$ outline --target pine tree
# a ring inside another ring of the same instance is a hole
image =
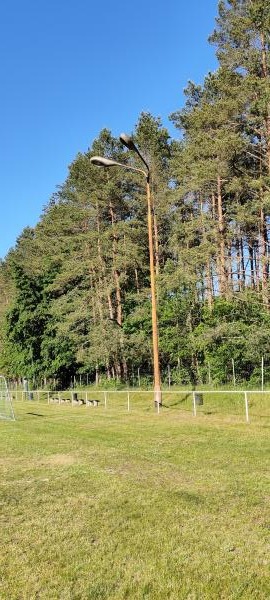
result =
[[[257,245],[259,256],[256,256],[254,243],[250,243],[250,263],[251,281],[254,282],[254,262],[258,261],[256,277],[262,288],[264,301],[268,304],[269,298],[268,281],[269,277],[268,234],[270,178],[270,78],[269,74],[270,60],[270,0],[236,0],[219,3],[219,16],[217,20],[217,27],[209,41],[217,45],[217,55],[221,65],[240,77],[239,92],[245,100],[245,108],[241,114],[243,125],[243,134],[247,140],[246,157],[246,171],[249,181],[249,193],[257,210],[257,221],[259,232]]]

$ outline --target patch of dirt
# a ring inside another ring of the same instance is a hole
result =
[[[76,463],[77,462],[76,458],[72,455],[66,454],[54,454],[45,458],[43,456],[42,461],[42,463],[47,465],[58,466],[70,466]]]

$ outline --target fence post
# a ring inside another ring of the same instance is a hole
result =
[[[104,400],[105,410],[107,407],[107,392],[104,392]]]
[[[233,384],[235,388],[236,385],[235,370],[235,366],[234,359],[232,359],[232,363],[233,379]]]
[[[171,384],[171,373],[170,366],[169,363],[167,367],[168,373],[168,384],[170,390]]]
[[[246,422],[249,423],[249,417],[248,400],[248,396],[246,391],[244,392],[245,398],[245,410],[246,418]]]
[[[197,414],[196,405],[195,393],[193,390],[193,415],[195,418]]]
[[[130,410],[130,394],[128,390],[127,395],[127,408],[129,413]]]
[[[140,378],[140,369],[139,367],[137,371],[138,377],[138,387],[140,388],[141,383]]]

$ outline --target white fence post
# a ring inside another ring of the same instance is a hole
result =
[[[193,416],[195,416],[196,418],[197,413],[196,406],[196,402],[195,393],[193,390]]]
[[[107,407],[107,392],[104,392],[104,400],[105,410]]]
[[[210,386],[211,383],[211,369],[209,361],[208,363],[208,382]]]
[[[232,364],[233,380],[233,384],[235,388],[236,385],[235,370],[235,363],[233,358],[232,360]]]
[[[171,384],[171,373],[170,366],[169,363],[167,368],[168,372],[168,384],[170,390]]]
[[[246,391],[244,392],[245,398],[245,410],[246,418],[246,422],[249,423],[249,417],[248,400],[248,396]]]

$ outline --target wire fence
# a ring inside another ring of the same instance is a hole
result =
[[[162,385],[164,389],[170,390],[177,386],[182,387],[185,385],[189,387],[201,386],[217,390],[223,385],[236,390],[240,387],[243,389],[250,389],[263,391],[270,386],[270,358],[262,356],[255,365],[243,365],[239,359],[232,358],[225,364],[221,370],[212,361],[205,361],[202,365],[198,364],[196,376],[194,381],[189,380],[186,373],[179,367],[168,364],[165,368],[162,368]],[[108,380],[104,373],[97,377],[92,373],[76,373],[65,383],[56,377],[24,378],[26,377],[12,378],[7,378],[7,382],[10,389],[14,390],[29,387],[29,389],[50,390],[61,390],[63,386],[67,387],[71,390],[74,390],[93,386],[97,389],[104,389],[117,390],[129,388],[135,391],[137,389],[150,391],[153,386],[153,374],[142,366],[132,370],[130,375],[125,381],[115,377]]]
[[[270,391],[254,390],[256,391],[244,390],[167,390],[162,392],[162,406],[155,403],[153,390],[149,391],[131,390],[82,390],[78,388],[77,390],[64,390],[60,391],[50,390],[37,390],[29,391],[17,390],[12,392],[12,400],[19,402],[24,402],[71,407],[99,408],[112,411],[129,413],[133,411],[178,413],[183,412],[191,414],[195,417],[200,416],[213,416],[225,418],[236,418],[247,423],[255,419],[270,419]]]

